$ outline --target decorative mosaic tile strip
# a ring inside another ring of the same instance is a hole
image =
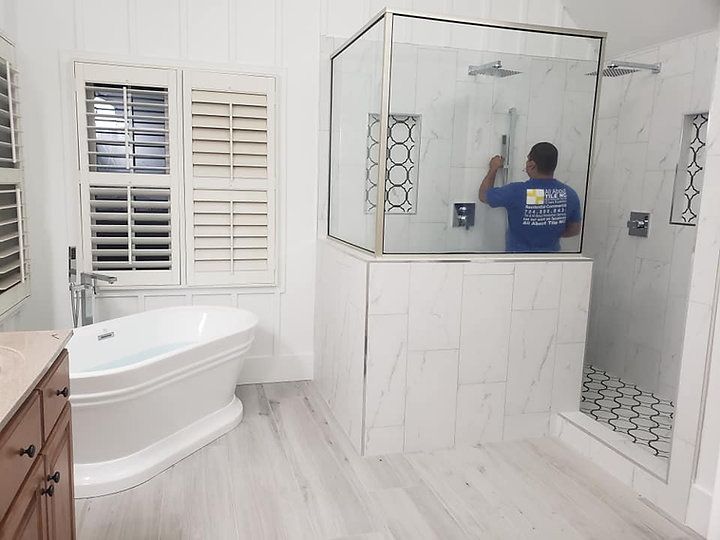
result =
[[[585,366],[580,410],[593,418],[610,426],[613,430],[628,435],[635,443],[647,446],[655,455],[665,458],[669,458],[674,412],[674,405],[672,401],[661,398],[637,385],[630,383],[592,366]]]
[[[393,114],[389,115],[386,196],[386,214],[417,214],[417,189],[420,119],[420,115]],[[366,177],[366,213],[372,213],[376,207],[380,118],[379,114],[370,114],[368,118],[367,160]]]

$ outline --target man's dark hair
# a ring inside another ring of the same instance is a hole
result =
[[[538,171],[543,174],[551,174],[556,170],[558,159],[558,150],[552,143],[546,142],[541,142],[534,145],[531,149],[528,155],[528,158],[535,163]]]

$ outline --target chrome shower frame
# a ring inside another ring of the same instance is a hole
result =
[[[383,259],[467,259],[467,255],[457,254],[386,254],[384,248],[385,230],[385,212],[376,210],[376,218],[374,250],[369,250],[332,235],[330,228],[332,177],[332,93],[334,60],[344,51],[359,39],[370,29],[378,24],[383,24],[383,39],[379,145],[378,153],[376,209],[384,209],[386,201],[388,138],[388,120],[390,112],[391,68],[393,40],[393,24],[396,16],[439,22],[508,30],[516,30],[563,36],[594,38],[599,40],[598,71],[605,65],[605,47],[607,36],[606,32],[524,23],[434,15],[415,11],[385,8],[372,18],[333,52],[330,58],[330,145],[328,159],[328,197],[327,236],[341,243]],[[596,77],[596,83],[589,156],[588,161],[588,176],[595,151],[594,136],[596,129],[601,81],[603,77]],[[583,230],[580,238],[585,238]],[[587,192],[584,201],[586,206]]]

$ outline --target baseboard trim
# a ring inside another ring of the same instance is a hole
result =
[[[313,379],[313,355],[253,356],[246,357],[244,365],[239,377],[238,384],[255,384],[309,380]]]

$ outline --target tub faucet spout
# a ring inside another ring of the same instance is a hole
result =
[[[90,272],[86,273],[84,272],[80,274],[80,281],[79,285],[74,285],[73,289],[80,295],[81,313],[81,326],[93,324],[94,320],[93,305],[94,294],[97,294],[97,282],[104,282],[112,285],[118,279],[114,276]]]

